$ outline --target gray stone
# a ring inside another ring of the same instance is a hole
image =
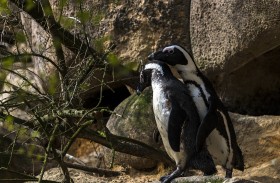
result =
[[[175,179],[170,183],[260,183],[260,182],[252,180],[248,180],[234,177],[229,179],[227,179],[217,176],[191,176],[187,177],[180,177]],[[160,183],[160,181],[155,181],[152,183]]]
[[[190,176],[188,177],[180,177],[173,180],[172,183],[209,183],[207,182],[223,183],[224,180],[225,179],[217,176]]]
[[[271,114],[275,115],[280,113],[279,103],[280,99],[279,91],[280,85],[280,79],[279,75],[280,69],[279,55],[280,35],[279,31],[280,25],[280,12],[279,14],[280,2],[277,0],[259,1],[255,0],[251,1],[221,0],[208,0],[204,1],[192,1],[191,8],[191,42],[195,59],[200,67],[214,83],[215,87],[222,99],[231,110],[241,113],[255,115]]]
[[[258,181],[252,180],[248,180],[240,178],[239,178],[234,177],[230,179],[226,179],[223,183],[261,183]]]

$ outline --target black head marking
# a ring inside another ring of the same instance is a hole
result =
[[[148,56],[148,59],[151,60],[159,60],[164,62],[168,64],[173,66],[178,64],[183,65],[187,65],[188,63],[188,58],[186,58],[186,54],[189,55],[190,55],[183,47],[176,45],[171,45],[173,46],[168,46],[161,50],[153,53]]]

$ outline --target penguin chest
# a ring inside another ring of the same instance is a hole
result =
[[[171,147],[170,142],[168,138],[168,124],[171,110],[172,106],[171,107],[171,102],[166,96],[164,91],[162,90],[157,90],[153,89],[153,108],[155,116],[157,127],[159,131],[166,151],[171,158],[175,160],[176,164],[177,165],[183,167],[185,166],[186,160],[186,153],[184,149],[184,143],[181,143],[179,152],[174,151]]]
[[[206,114],[208,109],[207,110],[207,106],[202,96],[202,94],[200,88],[199,88],[193,84],[188,84],[188,88],[190,92],[190,94],[198,111],[198,112],[200,119],[203,119],[204,118]]]
[[[165,147],[170,146],[169,144],[168,137],[168,125],[171,109],[171,104],[169,100],[167,99],[162,90],[153,90],[153,108],[155,116],[157,127],[160,133]]]
[[[231,168],[230,161],[231,163],[232,156],[233,158],[231,144],[228,144],[227,139],[221,135],[221,133],[215,128],[209,135],[206,140],[206,142],[207,148],[212,156],[215,163],[223,166],[229,168]],[[188,87],[192,98],[197,108],[199,116],[202,122],[208,111],[207,105],[205,100],[202,95],[206,96],[210,96],[209,93],[193,84],[188,84]],[[222,116],[223,120],[225,124],[219,124],[223,126],[226,130],[227,128],[226,119],[224,115],[220,112]],[[229,138],[230,136],[229,131],[227,129],[226,133]],[[202,93],[202,92],[206,92],[207,93]]]

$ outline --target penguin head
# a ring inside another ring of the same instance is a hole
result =
[[[159,51],[157,51],[149,55],[148,58],[150,60],[159,60],[164,62],[172,66],[179,65],[188,65],[188,63],[193,61],[193,60],[190,54],[182,47],[178,45],[170,45],[172,46],[168,46]]]
[[[156,76],[157,78],[160,77],[166,77],[164,78],[172,77],[173,75],[168,65],[163,62],[156,60],[152,60],[154,61],[150,61],[141,69],[140,74],[140,81],[137,88],[137,93],[138,95],[147,87],[151,85],[152,79],[152,78]]]

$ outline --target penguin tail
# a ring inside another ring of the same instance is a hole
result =
[[[237,146],[237,152],[233,154],[235,154],[235,161],[234,168],[240,170],[240,171],[244,171],[244,165],[245,167],[244,163],[244,160],[241,149],[240,150],[239,146]]]

